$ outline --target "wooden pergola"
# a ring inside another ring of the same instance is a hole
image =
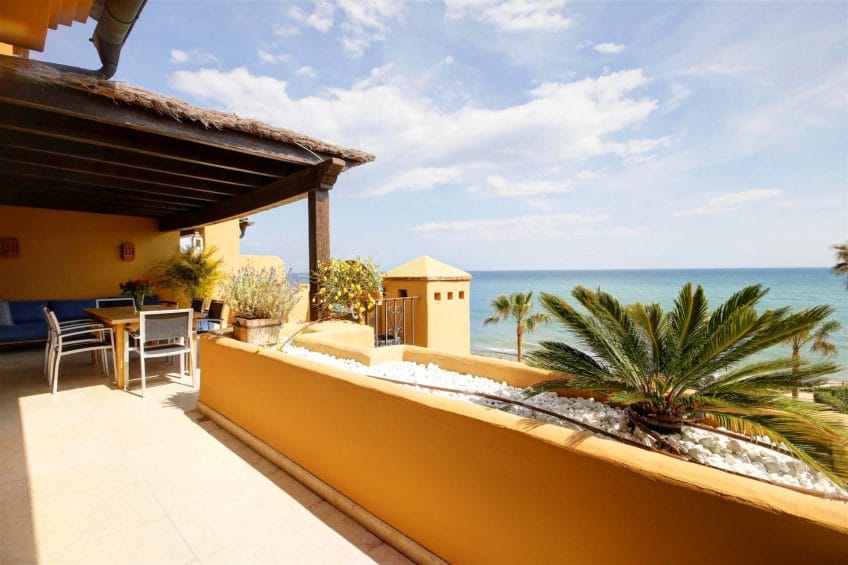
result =
[[[343,170],[374,160],[374,156],[360,151],[336,146],[291,131],[217,111],[198,108],[171,97],[82,74],[70,68],[11,57],[0,57],[0,204],[157,218],[162,231],[189,229],[231,219],[308,198],[310,271],[330,256],[329,193]]]

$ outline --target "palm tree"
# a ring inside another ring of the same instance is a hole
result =
[[[523,355],[523,337],[525,333],[531,333],[536,330],[539,325],[548,323],[550,319],[546,313],[533,313],[532,292],[522,293],[518,292],[507,296],[502,294],[497,296],[491,303],[493,314],[484,321],[484,325],[496,324],[502,320],[514,319],[516,323],[517,359],[520,363]]]
[[[589,313],[580,313],[562,297],[542,293],[541,304],[577,338],[583,350],[560,342],[544,341],[541,349],[529,354],[531,365],[564,373],[564,378],[537,385],[534,391],[577,389],[605,393],[610,402],[625,406],[631,425],[654,437],[658,446],[671,449],[658,432],[678,431],[685,424],[722,426],[736,433],[767,436],[793,452],[797,457],[843,485],[848,477],[848,437],[844,425],[815,404],[796,401],[781,394],[796,383],[810,383],[839,369],[827,361],[813,364],[789,358],[774,360],[747,360],[753,355],[815,326],[831,315],[832,307],[820,306],[793,313],[786,308],[757,313],[754,307],[767,291],[757,284],[740,290],[711,313],[702,287],[693,290],[691,283],[683,286],[671,310],[666,312],[657,304],[623,306],[610,294],[577,286],[571,294]]]
[[[800,369],[801,355],[801,349],[810,342],[810,351],[826,357],[835,356],[838,352],[837,346],[828,340],[831,334],[842,328],[841,323],[835,319],[831,319],[820,323],[807,330],[803,330],[785,340],[784,343],[792,347],[792,358],[795,362],[792,367],[793,373],[797,373]],[[793,398],[798,398],[798,392],[799,382],[793,383],[792,392]]]
[[[214,257],[218,250],[214,245],[203,249],[194,248],[177,251],[173,256],[158,266],[164,271],[158,285],[176,292],[179,298],[185,298],[189,303],[196,298],[209,299],[224,276],[223,267],[224,259]]]
[[[833,266],[831,270],[834,275],[846,277],[846,289],[848,289],[848,241],[835,245],[831,248],[835,251],[836,262]]]

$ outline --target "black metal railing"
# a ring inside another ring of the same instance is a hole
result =
[[[367,323],[375,329],[375,346],[378,347],[391,345],[414,344],[415,308],[415,302],[419,297],[398,297],[396,298],[383,298],[378,301],[374,309],[368,313]]]

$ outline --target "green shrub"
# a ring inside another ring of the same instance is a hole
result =
[[[814,398],[815,402],[828,405],[835,410],[839,412],[848,414],[848,386],[825,388],[817,390],[814,394]]]

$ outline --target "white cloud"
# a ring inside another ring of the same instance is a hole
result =
[[[268,49],[264,48],[257,48],[257,55],[261,62],[269,64],[273,64],[287,62],[291,60],[291,56],[288,54],[278,54],[273,52]]]
[[[274,35],[278,37],[285,38],[293,37],[299,35],[300,31],[296,26],[280,24],[274,24],[272,27],[272,31]]]
[[[617,54],[625,50],[626,46],[622,44],[610,43],[608,42],[606,43],[595,44],[593,47],[594,50],[600,53],[607,54]]]
[[[210,53],[197,49],[186,50],[174,49],[170,49],[170,55],[169,62],[173,64],[198,64],[217,63],[218,61],[217,57]]]
[[[497,175],[490,175],[485,178],[489,188],[482,191],[486,194],[495,196],[512,197],[537,196],[539,195],[561,193],[572,191],[572,185],[568,182],[556,182],[547,180],[533,181],[509,181],[504,177]]]
[[[313,67],[308,65],[299,66],[295,71],[296,74],[310,78],[316,78],[317,74]]]
[[[416,191],[429,190],[437,186],[449,183],[457,179],[460,174],[458,170],[454,168],[442,167],[421,167],[400,172],[400,173],[376,188],[368,192],[369,195],[382,195],[394,192],[403,191]]]
[[[721,194],[710,199],[705,206],[675,212],[673,215],[679,217],[697,215],[707,215],[725,213],[737,211],[740,207],[776,197],[781,191],[777,189],[754,189],[746,191],[731,193]]]
[[[304,24],[322,33],[326,33],[334,26],[334,6],[329,2],[325,0],[316,0],[314,7],[311,13],[306,13],[296,6],[292,6],[289,11],[289,16],[294,20]]]
[[[559,12],[566,0],[446,0],[446,8],[445,17],[449,19],[471,19],[489,24],[502,31],[511,32],[537,31],[552,32],[566,30],[570,25],[572,21]]]
[[[327,33],[337,25],[336,17],[339,16],[340,40],[341,45],[351,56],[358,57],[363,55],[366,48],[373,42],[387,40],[389,28],[386,21],[398,18],[404,7],[402,2],[394,0],[336,0],[332,2],[325,0],[317,0],[311,13],[307,13],[295,6],[290,8],[289,14],[292,19],[322,33]]]
[[[311,96],[292,98],[287,91],[287,82],[268,76],[256,76],[245,68],[175,72],[170,79],[176,91],[224,110],[259,119],[332,142],[374,152],[379,159],[356,174],[367,187],[387,187],[408,169],[456,169],[461,175],[453,180],[471,185],[488,175],[512,177],[510,167],[549,169],[553,166],[600,155],[620,156],[649,155],[651,150],[670,144],[669,138],[626,140],[628,130],[643,123],[656,110],[658,101],[635,94],[648,82],[640,70],[621,71],[567,83],[546,83],[528,92],[524,100],[507,107],[490,108],[469,104],[450,110],[423,94],[417,84],[388,65],[374,69],[368,77],[347,88],[327,88]],[[563,190],[562,184],[523,180],[512,188],[536,194]],[[623,141],[609,142],[606,138],[613,135]],[[370,192],[364,185],[360,193]]]
[[[748,66],[729,60],[714,60],[691,66],[683,70],[681,74],[696,76],[717,76],[732,77],[741,75],[751,70]]]
[[[544,214],[524,215],[505,218],[457,221],[428,222],[411,227],[410,231],[427,235],[447,235],[454,238],[497,241],[558,238],[574,233],[574,226],[604,222],[610,217],[605,213],[556,213],[554,214]]]

